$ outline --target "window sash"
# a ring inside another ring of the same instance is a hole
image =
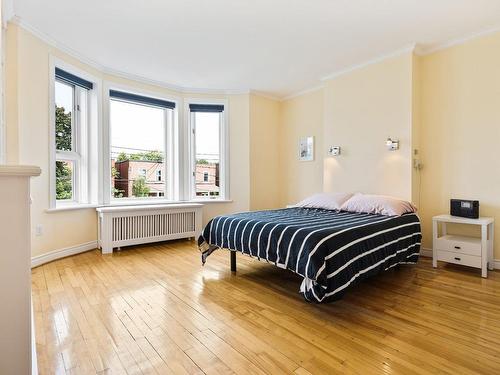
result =
[[[105,199],[104,203],[112,203],[131,201],[158,200],[174,200],[174,187],[173,154],[172,149],[174,148],[172,136],[173,118],[173,109],[176,103],[168,102],[173,104],[173,108],[161,106],[152,106],[163,110],[163,125],[164,129],[163,158],[164,167],[166,172],[160,181],[154,182],[162,182],[164,196],[159,195],[144,197],[136,197],[132,196],[128,197],[116,198],[113,194],[111,181],[112,177],[111,175],[104,192],[109,192],[109,196]],[[108,102],[109,113],[112,101],[119,101],[135,105],[148,106],[152,105],[134,100],[127,100],[123,99],[127,94],[138,97],[145,98],[149,97],[132,94],[125,91],[109,90],[110,95]],[[111,169],[111,135],[108,142],[108,149],[107,166],[104,167]],[[125,95],[119,98],[111,95],[118,92]],[[110,136],[113,131],[111,121],[108,122]]]
[[[76,109],[78,106],[76,102],[77,100],[76,89],[75,85],[65,81],[61,80],[56,77],[55,81],[60,83],[71,88],[71,99],[72,107],[70,108],[71,116],[71,143],[70,147],[72,152],[76,150],[75,143],[76,145],[75,138],[77,125],[76,123],[78,116],[75,116],[76,113]],[[55,136],[55,149],[58,151],[67,151],[57,148],[57,133]],[[54,97],[56,90],[55,92],[57,86],[55,86],[54,91]],[[51,109],[54,110],[56,109]]]
[[[76,203],[88,203],[89,197],[89,173],[87,160],[89,151],[89,129],[88,125],[89,115],[89,96],[87,88],[82,87],[61,79],[56,74],[54,82],[58,81],[64,84],[72,86],[72,101],[73,107],[71,110],[71,151],[57,149],[55,132],[56,128],[55,124],[56,118],[54,114],[54,167],[54,177],[52,182],[54,185],[58,182],[55,175],[56,161],[71,161],[73,166],[72,175],[72,199],[57,199],[56,188],[53,191],[55,204]],[[54,99],[56,93],[54,85]],[[53,109],[55,112],[55,105]]]
[[[57,150],[56,153],[56,159],[58,160],[75,161],[80,161],[81,157],[79,153],[71,151],[63,151]]]
[[[227,184],[226,180],[227,176],[226,169],[228,156],[226,150],[227,135],[225,125],[226,120],[224,111],[211,111],[191,110],[194,104],[190,103],[188,107],[189,111],[190,133],[191,131],[190,142],[190,152],[191,166],[189,195],[190,199],[199,200],[223,200],[227,199]],[[219,196],[203,195],[197,195],[196,180],[196,154],[196,113],[200,112],[210,113],[219,112]],[[196,104],[199,108],[211,106],[224,108],[224,106],[218,105],[200,104]]]
[[[80,201],[80,190],[79,186],[80,178],[79,179],[80,174],[79,159],[73,159],[61,157],[56,157],[55,164],[58,162],[72,162],[72,168],[71,189],[72,195],[71,199],[57,199],[57,195],[55,198],[57,203],[75,203]],[[57,183],[57,176],[55,179],[55,183]]]

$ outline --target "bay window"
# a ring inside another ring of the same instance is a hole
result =
[[[227,103],[223,100],[205,101],[200,99],[186,100],[179,98],[173,101],[149,93],[137,92],[132,88],[116,87],[104,82],[105,89],[101,89],[101,81],[55,58],[51,58],[49,74],[51,95],[50,210],[82,208],[97,205],[130,204],[141,202],[208,200],[228,200],[228,148]],[[178,114],[178,103],[182,104],[184,112]]]

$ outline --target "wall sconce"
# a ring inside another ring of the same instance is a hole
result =
[[[340,146],[330,146],[328,150],[328,155],[331,156],[337,156],[341,154],[341,150]]]
[[[389,136],[386,141],[386,146],[389,151],[394,151],[399,149],[399,140],[392,140]]]

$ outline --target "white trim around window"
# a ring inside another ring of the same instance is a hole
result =
[[[186,201],[217,203],[231,202],[229,184],[229,109],[228,100],[207,98],[183,98],[179,96],[168,95],[110,81],[104,81],[53,56],[49,56],[49,165],[50,195],[48,212],[102,206],[132,204],[153,204]],[[110,90],[115,90],[175,102],[175,109],[166,111],[165,147],[168,166],[162,174],[162,181],[166,181],[167,197],[155,197],[111,199],[110,108]],[[191,118],[189,104],[225,105],[220,117],[220,195],[215,198],[195,196],[196,183],[192,177],[194,152]],[[78,143],[76,149],[69,152],[56,150],[55,119],[55,67],[57,67],[93,83],[93,89],[87,92],[88,99],[85,112],[87,128],[83,137],[78,133],[75,138]],[[74,162],[79,171],[75,172],[73,200],[69,201],[56,200],[56,160],[66,160]]]
[[[100,199],[99,194],[98,182],[100,178],[100,165],[99,160],[101,117],[101,83],[100,79],[51,55],[49,59],[49,181],[49,205],[51,209],[85,206],[98,203]],[[78,87],[74,91],[74,104],[80,106],[81,112],[76,117],[74,108],[71,109],[74,119],[72,123],[72,138],[73,144],[72,151],[62,151],[56,149],[55,125],[55,71],[56,67],[93,83],[93,89],[88,91]],[[56,200],[56,160],[73,162],[75,169],[73,173],[73,188],[71,200]]]
[[[178,109],[182,102],[182,98],[174,96],[163,95],[157,92],[140,89],[138,88],[109,81],[105,81],[103,85],[103,110],[102,159],[101,166],[103,169],[103,176],[101,185],[102,195],[102,201],[104,205],[140,204],[174,202],[180,199],[179,191],[180,182],[178,177],[179,165],[179,149],[180,145],[179,132],[179,122]],[[111,135],[110,112],[110,90],[115,90],[147,97],[165,100],[175,103],[175,109],[169,110],[165,109],[165,137],[164,141],[166,154],[165,155],[167,161],[166,166],[167,172],[162,178],[166,188],[167,196],[163,197],[125,198],[113,199],[111,195]]]
[[[185,126],[185,135],[187,142],[183,143],[187,146],[183,154],[185,159],[185,164],[183,170],[186,171],[184,178],[184,194],[185,200],[196,201],[230,201],[230,185],[229,162],[230,158],[229,139],[229,109],[228,100],[224,99],[198,98],[184,98],[184,115],[187,126]],[[220,147],[220,194],[217,198],[211,197],[204,198],[196,195],[196,185],[195,176],[196,166],[194,125],[192,119],[192,114],[189,108],[189,104],[223,105],[224,109],[220,117],[219,143]]]

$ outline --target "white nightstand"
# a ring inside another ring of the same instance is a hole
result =
[[[494,231],[494,218],[488,217],[481,217],[478,219],[471,219],[446,215],[433,216],[433,267],[437,267],[437,260],[474,267],[482,269],[482,277],[487,277],[487,269],[493,270],[493,253]],[[476,225],[481,226],[481,238],[456,235],[447,235],[446,223],[452,223]],[[439,236],[438,225],[441,222],[441,236]]]

